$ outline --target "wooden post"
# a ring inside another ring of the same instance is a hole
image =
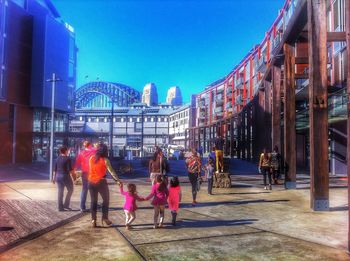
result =
[[[348,136],[347,143],[347,167],[348,187],[348,252],[350,252],[350,210],[349,212],[350,206],[350,169],[349,165],[350,161],[350,111],[350,67],[348,64],[346,69],[347,73],[347,93],[348,99],[347,110],[348,114],[347,125],[347,138]],[[346,18],[345,25],[346,35],[347,57],[347,61],[349,61],[350,57],[350,1],[345,1],[345,20]]]
[[[295,148],[296,141],[295,118],[295,81],[294,77],[295,71],[295,62],[294,47],[284,43],[284,52],[285,56],[284,67],[284,129],[284,146],[285,164],[287,167],[285,173],[285,189],[296,189],[296,146]]]
[[[241,119],[241,142],[240,146],[241,150],[241,155],[242,159],[246,159],[246,154],[245,145],[246,147],[245,132],[246,127],[245,124],[245,109],[242,109],[240,116],[241,115],[240,121]]]
[[[242,132],[241,127],[241,114],[238,114],[237,119],[237,156],[240,160],[242,158],[241,149],[241,130]]]
[[[247,133],[246,137],[247,157],[248,160],[251,160],[252,157],[251,146],[252,148],[251,143],[251,127],[252,123],[251,118],[251,106],[250,104],[247,108],[247,125],[246,127]]]
[[[329,170],[328,147],[328,122],[327,79],[327,37],[326,14],[326,1],[314,1],[308,0],[308,28],[309,50],[309,109],[310,131],[310,190],[311,208],[316,211],[329,210]]]
[[[348,64],[346,69],[347,73],[347,94],[348,98],[347,111],[348,116],[347,121],[347,138],[348,136],[347,143],[347,167],[348,187],[348,252],[350,252],[350,210],[349,212],[350,206],[350,169],[349,165],[350,159],[350,109],[350,67]],[[345,25],[346,36],[347,56],[347,61],[349,61],[350,57],[350,7],[350,3],[349,1],[345,1],[345,20],[346,18]]]
[[[272,148],[274,148],[274,146],[278,146],[279,150],[281,149],[281,133],[280,129],[281,127],[280,123],[281,113],[281,95],[280,91],[281,85],[281,69],[278,67],[274,66],[272,70]]]

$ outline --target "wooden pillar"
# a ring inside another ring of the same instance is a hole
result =
[[[294,47],[288,44],[284,44],[284,52],[285,56],[284,67],[284,129],[284,147],[285,163],[289,170],[285,172],[285,188],[290,189],[296,189],[296,145],[295,114],[295,64]]]
[[[234,119],[232,116],[230,119],[230,157],[233,158],[234,156]]]
[[[347,138],[348,136],[347,143],[347,166],[348,186],[348,206],[349,206],[350,206],[350,169],[349,165],[350,161],[350,111],[350,67],[348,63],[346,70],[347,72],[347,92],[348,100],[347,109],[348,113],[347,126]],[[346,1],[345,4],[345,16],[346,20],[345,25],[346,35],[347,57],[347,61],[350,61],[350,7],[350,1]],[[348,252],[350,252],[350,212],[348,207]]]
[[[272,69],[272,148],[273,150],[274,146],[278,146],[279,150],[281,149],[281,132],[280,130],[281,126],[280,122],[281,114],[281,95],[280,90],[281,84],[281,69],[278,67],[274,66]]]
[[[229,122],[226,118],[225,123],[225,150],[224,154],[227,156],[229,154],[229,150],[230,144],[228,141],[229,126]]]
[[[241,147],[241,130],[242,132],[241,126],[242,128],[241,123],[241,115],[240,113],[237,117],[237,158],[241,159],[242,158]]]
[[[252,147],[251,145],[252,141],[251,134],[252,136],[251,130],[252,122],[251,117],[252,107],[250,106],[248,106],[247,111],[247,134],[246,138],[247,148],[247,159],[250,160],[252,159],[252,153],[251,149]]]
[[[329,210],[329,170],[328,147],[328,136],[327,85],[327,41],[326,8],[326,1],[314,1],[308,0],[308,28],[309,50],[309,105],[310,135],[310,176],[311,208],[316,211]]]
[[[241,113],[241,153],[242,159],[246,159],[246,112],[244,108]]]

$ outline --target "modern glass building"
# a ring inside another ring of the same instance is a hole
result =
[[[6,156],[0,158],[0,163],[30,162],[38,153],[42,154],[42,148],[48,147],[48,132],[50,128],[49,113],[52,92],[51,83],[47,82],[54,72],[59,78],[55,94],[56,98],[55,106],[57,120],[67,118],[67,113],[74,109],[74,101],[73,92],[75,88],[76,76],[76,51],[75,36],[73,28],[61,20],[58,12],[50,0],[2,0],[0,4],[0,123],[0,140],[3,144],[0,153]],[[58,128],[64,131],[59,120],[57,124]],[[39,149],[36,144],[40,143],[45,144]]]

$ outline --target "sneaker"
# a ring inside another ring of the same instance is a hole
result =
[[[269,190],[272,190],[272,185],[270,183],[269,188]]]
[[[72,208],[68,207],[64,207],[65,210],[72,211]]]
[[[90,211],[87,209],[80,209],[80,212],[85,212],[83,213],[88,212]]]
[[[265,185],[264,190],[267,190],[267,186],[266,187]]]
[[[154,224],[153,229],[157,229],[158,227],[159,226],[155,225]]]

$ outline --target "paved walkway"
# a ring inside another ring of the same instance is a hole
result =
[[[183,192],[183,200],[180,212],[178,226],[174,227],[170,225],[170,212],[166,213],[167,226],[163,229],[152,230],[153,210],[148,201],[140,203],[134,230],[128,231],[123,227],[124,215],[122,209],[123,199],[118,192],[118,187],[111,183],[111,208],[110,217],[117,226],[110,228],[90,228],[90,218],[88,214],[72,222],[5,252],[0,255],[0,260],[161,260],[350,260],[350,256],[346,253],[347,239],[347,194],[344,185],[346,181],[340,178],[331,178],[330,202],[332,212],[312,212],[309,207],[309,193],[306,176],[298,181],[298,190],[285,190],[280,186],[274,186],[272,191],[263,191],[260,176],[251,173],[251,175],[237,175],[233,177],[233,187],[229,189],[216,189],[213,196],[208,196],[203,185],[198,198],[199,204],[195,207],[190,206],[191,198],[189,184],[186,177],[181,177]],[[0,199],[23,200],[27,197],[36,202],[43,200],[56,204],[56,187],[45,181],[18,181],[0,184]],[[143,196],[148,194],[150,189],[147,179],[138,176],[130,179],[137,184],[139,194]],[[76,187],[73,197],[74,205],[78,202],[80,187]],[[10,190],[3,190],[6,185]],[[0,232],[1,237],[4,232]]]

